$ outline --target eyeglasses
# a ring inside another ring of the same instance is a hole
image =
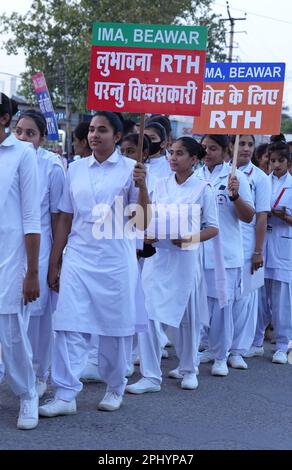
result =
[[[23,129],[19,127],[16,127],[15,132],[15,133],[17,136],[21,136],[23,134],[30,138],[35,136],[39,133],[35,130],[31,129]]]

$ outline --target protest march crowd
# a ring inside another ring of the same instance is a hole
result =
[[[106,80],[110,74],[109,67],[118,67],[117,57],[96,44],[98,59],[94,58],[94,66],[104,81],[91,80],[92,100],[102,100],[110,105],[92,115],[90,122],[81,122],[74,131],[74,155],[69,164],[45,148],[48,129],[44,110],[30,109],[19,114],[12,130],[11,121],[17,110],[17,103],[1,92],[0,103],[0,381],[6,379],[21,404],[16,428],[26,430],[36,428],[39,418],[77,414],[76,398],[87,381],[104,382],[106,394],[96,408],[103,411],[116,411],[122,405],[125,393],[138,394],[160,392],[162,384],[161,358],[168,356],[166,346],[173,345],[177,359],[177,368],[169,371],[169,376],[178,381],[183,393],[197,389],[200,363],[211,363],[210,373],[215,377],[227,377],[230,368],[248,370],[248,358],[264,355],[264,340],[267,327],[272,324],[275,350],[271,360],[276,366],[288,363],[287,353],[292,335],[292,200],[291,145],[282,134],[271,135],[269,143],[258,144],[253,132],[237,130],[238,116],[243,116],[243,124],[260,132],[265,118],[261,111],[234,111],[233,105],[243,103],[243,90],[256,95],[256,106],[279,106],[280,88],[272,88],[269,81],[261,88],[257,85],[227,85],[226,89],[217,89],[215,74],[206,86],[203,104],[210,105],[211,120],[221,132],[210,129],[198,138],[183,136],[173,139],[171,123],[165,112],[157,113],[160,103],[164,111],[167,103],[194,105],[202,97],[202,83],[189,81],[157,85],[157,78],[151,86],[156,94],[150,94],[149,81],[141,87],[138,78],[131,78],[133,53],[123,59],[128,68],[128,83],[139,90],[129,89],[132,107],[144,98],[149,108],[154,100],[153,112],[141,115],[141,122],[127,119],[120,108],[125,104],[121,93],[128,85]],[[200,74],[203,52],[194,57],[189,49],[184,56],[174,55],[177,61],[186,61],[186,74]],[[165,75],[173,73],[171,55],[157,49]],[[214,104],[220,106],[226,90],[231,111],[213,111]],[[222,131],[225,115],[231,116],[232,135]],[[141,377],[137,382],[127,383],[139,363]],[[49,381],[55,397],[38,404],[47,392]],[[185,90],[182,104],[174,86]],[[147,72],[150,67],[138,58],[135,62]]]

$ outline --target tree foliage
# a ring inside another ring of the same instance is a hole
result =
[[[150,0],[87,0],[34,0],[28,12],[23,15],[14,12],[9,16],[3,14],[0,18],[0,32],[10,37],[4,44],[7,53],[16,55],[21,48],[26,56],[26,71],[22,76],[22,87],[21,91],[30,101],[34,103],[34,95],[31,82],[31,76],[38,71],[44,72],[50,92],[55,103],[64,103],[65,75],[67,78],[68,86],[74,109],[84,110],[86,100],[88,75],[89,69],[92,26],[94,21],[113,22],[122,22],[158,24],[199,24],[209,26],[207,60],[224,60],[225,29],[224,23],[211,11],[213,0],[163,0],[153,2]]]

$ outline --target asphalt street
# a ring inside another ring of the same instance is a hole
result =
[[[53,449],[132,450],[136,449],[145,450],[191,449],[195,450],[216,449],[250,450],[255,449],[292,449],[292,366],[271,364],[272,347],[269,342],[266,346],[265,357],[248,359],[249,370],[230,370],[228,377],[222,378],[210,376],[210,364],[200,366],[199,387],[196,391],[181,390],[179,381],[167,377],[167,372],[178,364],[172,349],[170,349],[170,358],[163,360],[164,381],[161,392],[141,395],[126,395],[121,410],[114,412],[105,412],[97,411],[96,406],[104,394],[104,384],[86,384],[77,401],[78,411],[76,416],[41,419],[37,428],[31,431],[20,431],[16,429],[19,401],[11,392],[6,383],[0,385],[0,449]],[[129,383],[138,379],[138,366]],[[43,400],[49,398],[52,390]]]

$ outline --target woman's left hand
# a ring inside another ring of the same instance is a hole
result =
[[[144,189],[146,188],[146,167],[142,164],[143,163],[137,162],[134,168],[133,173],[133,179],[135,182],[137,188]]]

